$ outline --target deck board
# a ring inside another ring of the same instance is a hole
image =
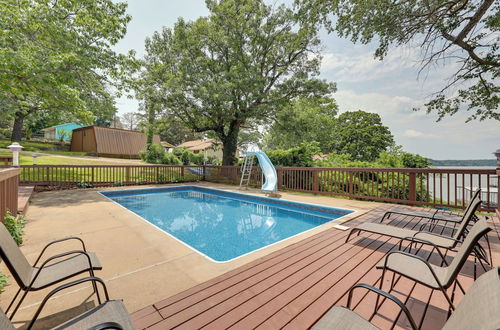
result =
[[[344,243],[349,232],[332,228],[298,242],[183,292],[140,310],[131,316],[137,329],[195,329],[199,328],[212,329],[232,328],[237,329],[296,329],[309,328],[334,305],[346,305],[347,293],[351,286],[361,282],[379,286],[381,273],[375,266],[389,250],[396,249],[398,240],[375,234],[364,233]],[[439,329],[445,321],[448,310],[446,301],[440,292],[436,292],[405,278],[400,278],[392,293],[405,302],[417,323],[424,329]],[[389,301],[383,301],[377,314],[373,315],[375,296],[361,291],[355,293],[352,306],[356,312],[367,319],[373,316],[372,322],[382,328],[409,328],[409,323]],[[353,227],[364,222],[377,221],[391,206],[382,206],[348,222],[348,226]],[[387,222],[393,225],[411,229],[418,229],[423,219],[400,215],[391,217]],[[473,283],[474,263],[471,257],[458,277],[466,290]],[[493,252],[494,264],[498,265],[500,250],[500,239],[497,222],[492,222],[494,229],[489,236]],[[389,289],[392,273],[384,279],[384,289]],[[418,252],[422,255],[429,254],[430,250],[424,247]],[[433,254],[430,259],[437,263],[439,256]],[[455,301],[459,302],[463,295],[456,294]],[[477,267],[479,275],[484,271]]]

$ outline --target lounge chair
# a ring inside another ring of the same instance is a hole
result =
[[[448,295],[446,291],[452,284],[456,283],[462,292],[465,293],[462,286],[458,280],[457,275],[469,256],[476,246],[479,240],[491,230],[484,218],[474,224],[467,236],[461,245],[452,261],[449,265],[444,257],[440,253],[444,267],[434,265],[430,264],[428,260],[414,254],[402,250],[388,252],[376,267],[382,269],[381,285],[383,284],[385,272],[390,271],[394,272],[393,278],[389,292],[392,290],[394,283],[394,275],[397,274],[413,280],[432,289],[439,289],[444,295],[450,305],[451,309],[455,309],[452,299]]]
[[[447,249],[453,249],[456,245],[462,241],[467,231],[467,227],[475,213],[481,202],[479,199],[475,199],[471,204],[467,211],[463,216],[463,220],[456,229],[451,237],[437,234],[429,231],[407,229],[385,224],[369,222],[360,225],[352,229],[346,239],[346,244],[354,233],[368,232],[401,239],[402,240],[412,240],[417,238],[421,241],[426,240],[439,247]],[[448,228],[446,226],[436,225],[444,228]]]
[[[72,287],[79,284],[91,281],[94,287],[98,284],[102,285],[106,300],[105,302],[57,326],[52,329],[80,329],[78,330],[89,329],[95,330],[102,329],[114,329],[133,330],[134,328],[125,307],[121,301],[117,300],[110,300],[108,292],[104,283],[101,279],[94,277],[87,277],[63,285],[51,291],[42,302],[33,318],[26,329],[31,329],[35,323],[40,313],[49,299],[55,294],[62,290]],[[0,329],[5,330],[14,330],[15,328],[2,310],[0,310]]]
[[[460,303],[441,329],[445,330],[465,329],[490,330],[500,328],[500,267],[496,267],[478,278],[465,295]],[[352,294],[355,289],[362,288],[375,292],[379,296],[389,299],[400,307],[409,321],[411,328],[417,330],[418,328],[409,311],[406,307],[399,299],[392,295],[366,284],[357,284],[349,291],[347,307],[334,306],[311,328],[315,330],[330,329],[347,330],[370,329],[379,329],[369,322],[354,312],[349,309],[352,301]]]
[[[94,270],[100,270],[102,267],[96,255],[91,252],[87,252],[83,240],[77,237],[70,237],[54,241],[46,245],[43,249],[33,265],[30,264],[3,224],[0,227],[0,257],[4,262],[15,280],[19,284],[19,289],[7,308],[6,314],[14,304],[20,292],[24,291],[19,301],[10,315],[10,319],[12,319],[29,291],[35,291],[43,289],[82,273],[88,271],[90,276],[94,276]],[[75,240],[81,243],[83,250],[74,250],[52,256],[48,258],[37,266],[48,247],[58,243],[67,241],[69,240]],[[97,289],[94,283],[94,291],[98,294]]]
[[[394,208],[384,214],[380,221],[382,223],[385,219],[389,219],[392,214],[396,214],[412,216],[430,219],[431,223],[438,221],[447,222],[458,223],[462,222],[464,217],[467,212],[472,206],[477,199],[480,199],[480,194],[481,190],[479,187],[474,193],[472,197],[468,203],[464,211],[461,215],[440,212],[437,208],[433,213],[425,211],[419,211],[401,208]],[[478,220],[477,216],[476,218],[473,218],[474,222]]]
[[[453,233],[452,237],[437,234],[429,231],[421,230],[414,230],[402,228],[386,224],[368,222],[351,229],[349,234],[346,239],[346,244],[354,233],[368,232],[401,239],[399,245],[401,249],[403,241],[410,241],[410,251],[413,242],[433,245],[439,254],[442,254],[439,248],[443,248],[449,250],[455,249],[458,244],[462,242],[468,231],[467,227],[474,217],[477,209],[481,203],[480,199],[476,198],[470,205],[463,217],[462,221],[457,228],[452,228],[437,224],[432,226],[452,229]],[[474,249],[474,253],[479,259],[481,266],[486,269],[482,262],[492,265],[491,249],[488,237],[486,237],[486,241],[490,256],[489,260],[486,252],[482,246],[478,244]]]

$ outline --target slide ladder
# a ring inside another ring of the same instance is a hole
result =
[[[248,155],[245,157],[244,164],[243,162],[241,173],[242,173],[240,181],[240,189],[244,187],[248,187],[251,176],[252,169],[253,167],[254,155]]]
[[[261,190],[274,194],[277,190],[277,174],[276,170],[274,166],[268,157],[264,152],[259,151],[257,152],[247,152],[243,166],[242,171],[242,175],[240,183],[241,188],[245,182],[247,187],[250,179],[254,156],[258,158],[259,164],[261,168],[264,181],[262,185]]]

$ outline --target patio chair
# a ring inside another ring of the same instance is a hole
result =
[[[87,252],[83,240],[77,237],[69,237],[53,241],[47,244],[43,249],[33,265],[29,263],[25,256],[3,224],[0,227],[0,257],[4,262],[15,280],[19,286],[19,289],[10,303],[5,313],[8,313],[10,309],[14,304],[21,291],[24,291],[19,301],[10,315],[11,320],[15,314],[28,293],[28,292],[40,290],[70,278],[74,276],[88,271],[90,276],[94,276],[94,270],[101,270],[102,267],[96,255],[91,252]],[[38,266],[38,264],[48,247],[69,240],[75,240],[80,242],[82,246],[82,250],[73,250],[49,257]],[[100,299],[94,282],[94,290]]]
[[[28,330],[33,327],[40,313],[49,299],[55,294],[65,289],[84,283],[91,281],[95,288],[98,283],[102,285],[106,301],[91,309],[53,328],[58,330],[61,329],[89,329],[93,330],[108,329],[116,329],[131,330],[135,329],[130,319],[127,311],[121,300],[110,300],[108,292],[104,283],[100,278],[94,277],[87,277],[63,285],[52,290],[44,299],[38,309],[34,317],[27,326]],[[0,329],[7,330],[14,330],[15,328],[4,312],[0,308]]]
[[[413,280],[432,289],[440,290],[444,295],[452,310],[454,310],[453,300],[453,296],[450,298],[446,291],[449,288],[455,283],[465,295],[465,292],[457,277],[460,270],[480,239],[488,233],[492,229],[488,225],[485,219],[481,219],[473,225],[469,233],[458,250],[451,263],[448,263],[443,255],[439,254],[445,267],[430,264],[428,260],[414,254],[402,250],[388,252],[376,267],[382,270],[381,287],[383,283],[386,271],[393,271],[393,276],[389,292],[393,289],[395,281],[395,275],[397,274]]]
[[[386,212],[381,219],[380,222],[382,222],[386,219],[389,219],[392,214],[398,214],[402,215],[413,216],[423,218],[430,219],[430,223],[440,222],[438,221],[444,222],[459,223],[463,221],[465,215],[475,202],[475,201],[481,197],[480,194],[481,190],[479,187],[472,196],[465,209],[461,215],[441,212],[437,209],[432,213],[424,211],[419,211],[401,208],[394,208]],[[478,218],[474,216],[472,220],[477,222]]]
[[[445,330],[466,329],[478,329],[491,330],[500,328],[500,267],[496,267],[482,275],[473,284],[465,295],[460,303],[441,329]],[[412,329],[417,330],[418,328],[414,320],[406,306],[396,297],[375,287],[362,283],[354,286],[349,290],[347,307],[334,306],[311,328],[315,330],[330,329],[347,330],[370,329],[380,329],[375,326],[354,312],[350,310],[353,292],[355,289],[362,288],[376,293],[378,297],[384,297],[397,304],[404,313],[409,322]]]
[[[351,229],[349,234],[346,239],[346,244],[354,233],[358,235],[362,232],[367,232],[401,239],[398,243],[401,248],[403,241],[410,241],[410,252],[413,242],[432,245],[436,249],[438,253],[442,254],[439,248],[443,248],[449,250],[454,250],[458,244],[462,242],[468,231],[467,227],[475,215],[477,209],[481,203],[481,199],[477,198],[470,203],[466,213],[464,213],[462,222],[455,228],[448,227],[443,225],[436,224],[432,225],[451,229],[454,234],[451,237],[438,234],[430,231],[406,229],[386,224],[368,222]],[[482,262],[483,261],[492,266],[492,259],[491,248],[488,237],[486,235],[486,241],[490,257],[489,260],[486,252],[482,246],[478,244],[474,249],[475,254],[481,262],[481,266],[486,270]]]

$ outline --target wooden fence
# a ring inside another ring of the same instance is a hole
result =
[[[203,179],[203,166],[181,166],[155,165],[151,166],[145,165],[24,165],[20,167],[21,172],[20,175],[22,185],[32,185],[41,188],[68,188],[77,187],[82,188],[112,186],[119,186],[149,184],[156,184],[180,182],[198,181]]]
[[[482,189],[483,210],[492,211],[497,210],[499,206],[498,186],[500,182],[496,169],[442,169],[432,168],[428,169],[362,168],[310,168],[282,167],[277,169],[279,190],[304,192],[413,205],[422,205],[455,208],[463,208],[477,187]],[[237,166],[193,166],[143,165],[31,165],[20,167],[21,184],[49,188],[94,187],[203,181],[231,184],[240,184],[241,168]],[[254,167],[249,185],[259,187],[263,179],[259,167]]]
[[[499,199],[498,188],[500,180],[496,169],[443,169],[431,168],[427,169],[363,168],[316,168],[282,167],[277,169],[278,179],[278,189],[282,191],[293,191],[338,196],[343,196],[353,198],[416,205],[421,205],[454,208],[463,208],[477,188],[482,188],[482,210],[493,211],[499,207]],[[240,167],[228,166],[207,166],[205,172],[207,181],[232,184],[239,184],[241,173]],[[252,173],[251,185],[258,186],[262,179],[259,168]]]
[[[3,217],[6,213],[8,211],[13,214],[17,214],[18,208],[18,191],[20,170],[16,168],[5,168],[0,170],[0,221],[4,222],[3,221]]]

